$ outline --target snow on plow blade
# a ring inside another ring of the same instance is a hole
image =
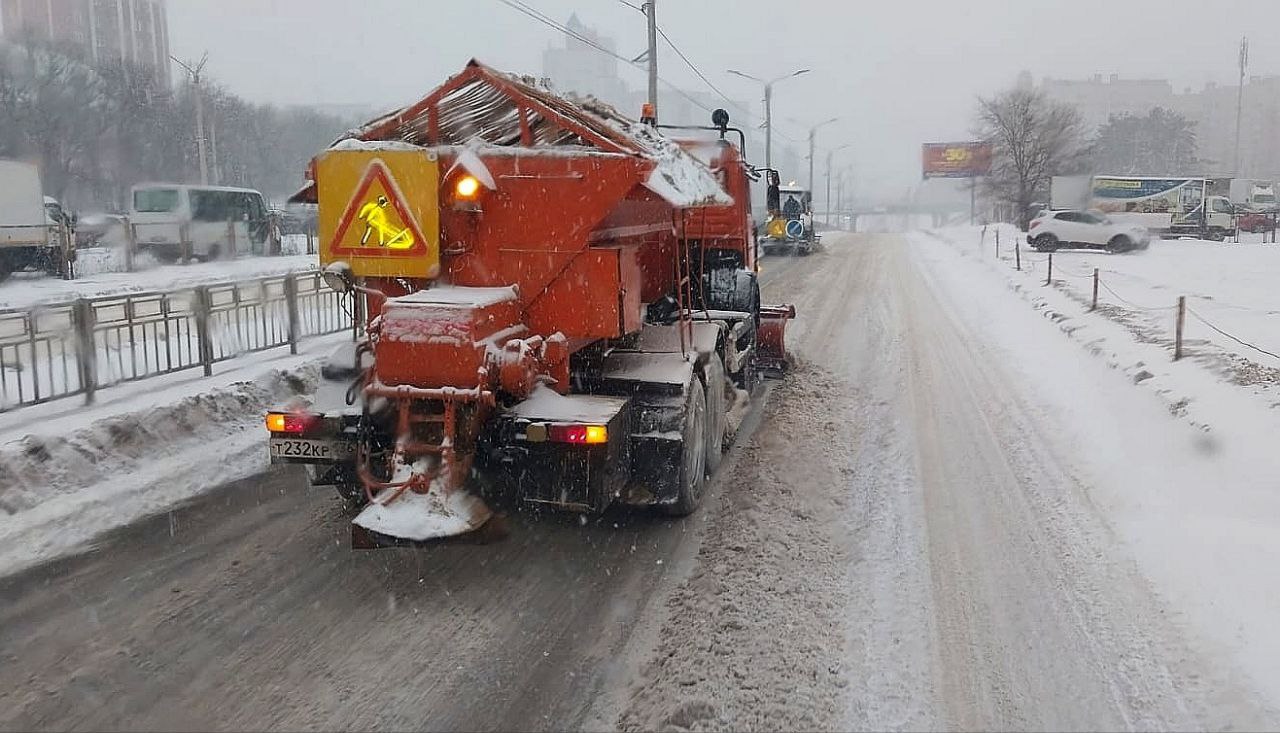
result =
[[[759,353],[759,364],[762,369],[777,372],[785,371],[789,364],[785,342],[785,330],[788,321],[795,318],[796,314],[794,305],[762,305],[760,309],[760,323],[757,338]]]
[[[484,501],[462,488],[448,488],[448,482],[440,475],[436,475],[430,482],[426,490],[387,488],[379,492],[374,499],[352,522],[355,526],[381,536],[402,540],[423,541],[466,534],[482,527],[491,517],[492,513]],[[414,472],[422,472],[426,461],[421,461],[416,465],[401,465],[392,481],[413,485],[410,478]]]
[[[394,501],[386,504],[375,502],[367,506],[353,521],[356,526],[382,536],[411,541],[423,541],[466,534],[482,527],[493,515],[483,500],[463,490],[446,494],[440,483],[436,481],[426,495],[408,491]]]

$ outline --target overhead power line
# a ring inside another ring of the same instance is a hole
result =
[[[602,45],[589,37],[575,31],[541,12],[521,0],[498,0],[503,4],[544,25],[584,44],[633,68],[644,70],[633,59],[629,59]],[[705,83],[728,103],[742,111],[751,119],[751,113],[734,102],[709,80],[688,58],[660,28],[660,34],[666,42],[694,72]],[[697,107],[709,113],[713,110],[663,77],[659,77],[659,81],[663,86]],[[797,143],[796,140],[778,131],[775,126],[775,134],[793,143]],[[643,9],[625,0],[618,1],[638,11]]]
[[[524,3],[519,0],[500,0],[498,1],[547,26],[581,42],[598,51],[618,60],[627,65],[638,69],[642,68],[631,59],[626,58],[583,35],[576,32]],[[659,81],[666,87],[694,105],[708,112],[714,111],[686,92],[679,87],[663,78],[659,77]]]

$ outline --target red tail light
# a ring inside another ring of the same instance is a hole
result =
[[[1031,221],[1029,225],[1029,229],[1033,230],[1041,224],[1041,220],[1037,219]]]
[[[549,441],[577,444],[597,444],[606,443],[608,439],[607,428],[603,426],[593,425],[549,425],[547,429],[547,436]]]
[[[305,433],[313,427],[321,420],[323,416],[307,413],[267,413],[266,418],[266,426],[269,432],[275,433],[296,434]]]

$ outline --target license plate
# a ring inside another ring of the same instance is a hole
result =
[[[321,461],[339,461],[348,460],[354,457],[354,443],[348,441],[293,438],[278,438],[270,440],[270,454],[273,459],[291,459]]]

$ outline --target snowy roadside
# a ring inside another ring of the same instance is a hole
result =
[[[175,505],[214,488],[264,470],[268,463],[260,417],[266,408],[314,393],[319,383],[319,365],[324,356],[351,338],[341,334],[307,341],[299,355],[261,353],[210,379],[185,373],[103,391],[99,405],[89,408],[55,402],[0,416],[0,548],[0,573],[11,573],[83,548],[99,535]]]
[[[1174,363],[1170,343],[1143,330],[1141,317],[1116,305],[1089,312],[1074,285],[1044,286],[1045,271],[1020,273],[995,258],[991,235],[980,251],[976,231],[967,228],[911,235],[913,250],[957,305],[957,314],[1003,347],[989,356],[1015,372],[1063,427],[1059,439],[1077,454],[1078,478],[1119,537],[1134,550],[1145,574],[1194,635],[1235,658],[1273,705],[1280,705],[1280,636],[1274,624],[1274,610],[1280,602],[1280,580],[1272,570],[1280,563],[1280,459],[1273,440],[1280,428],[1275,379],[1243,382],[1222,367],[1225,350],[1209,340],[1189,342],[1190,357]],[[1198,243],[1154,243],[1152,253],[1123,256],[1092,255],[1120,267],[1155,269],[1143,259],[1172,244],[1167,253],[1196,250]],[[1069,353],[1080,348],[1127,379],[1105,379],[1096,367],[1077,360]],[[1266,293],[1241,286],[1228,291],[1233,303],[1261,302]],[[1185,280],[1218,277],[1216,270],[1192,266],[1179,271]],[[1160,409],[1152,409],[1151,399],[1159,398]],[[1147,296],[1161,291],[1153,284]]]
[[[1012,226],[989,227],[984,242],[981,227],[957,227],[912,236],[951,245],[955,251],[998,276],[1061,330],[1137,382],[1145,384],[1166,399],[1172,412],[1190,417],[1196,424],[1209,425],[1231,420],[1239,411],[1225,405],[1221,391],[1232,406],[1244,395],[1265,408],[1280,405],[1280,359],[1240,343],[1244,342],[1280,354],[1280,301],[1275,292],[1274,277],[1280,270],[1280,245],[1228,244],[1191,240],[1154,241],[1148,251],[1114,255],[1102,252],[1065,250],[1055,253],[1052,286],[1046,286],[1047,255],[1022,247],[1020,271],[1016,270],[1013,243],[1019,234]],[[1177,297],[1187,296],[1188,310],[1184,332],[1184,360],[1173,362]],[[1098,310],[1091,312],[1093,269],[1099,269]],[[999,230],[1002,241],[999,259],[995,257],[995,232]]]

